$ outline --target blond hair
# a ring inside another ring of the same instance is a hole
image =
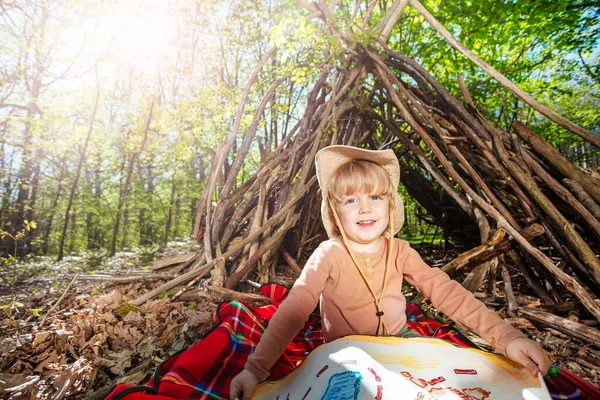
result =
[[[358,192],[363,192],[369,194],[385,195],[387,196],[392,194],[393,190],[390,178],[388,174],[384,168],[374,162],[363,160],[352,160],[340,166],[333,174],[330,181],[329,193],[333,201],[341,201],[343,196]]]
[[[393,206],[393,198],[392,194],[394,190],[389,176],[385,169],[378,164],[370,161],[362,160],[352,160],[342,165],[333,173],[331,178],[328,192],[330,197],[334,204],[341,202],[343,196],[359,192],[375,195],[383,195],[389,198],[391,209]],[[336,234],[340,234],[338,227],[336,225],[334,229]],[[332,210],[328,210],[333,220]]]

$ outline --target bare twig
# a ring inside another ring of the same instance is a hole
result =
[[[39,326],[42,327],[44,324],[48,316],[54,311],[64,298],[66,294],[75,281],[76,281],[80,274],[78,272],[73,278],[69,284],[68,284],[60,298],[59,298],[46,314],[42,319]]]

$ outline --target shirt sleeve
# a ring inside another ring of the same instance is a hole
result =
[[[332,262],[327,256],[331,249],[331,242],[324,242],[315,251],[306,263],[300,276],[296,281],[287,297],[281,304],[271,319],[254,352],[249,356],[245,367],[262,381],[269,377],[269,372],[287,346],[293,339],[304,325],[310,314],[315,309],[326,282],[330,275]]]
[[[491,344],[496,350],[505,355],[506,346],[516,338],[525,337],[522,333],[500,318],[496,312],[488,308],[469,291],[464,288],[459,282],[453,280],[444,272],[437,268],[431,268],[424,262],[416,251],[410,247],[406,241],[400,241],[399,245],[398,261],[406,280],[415,287],[425,296],[429,298],[435,307]]]

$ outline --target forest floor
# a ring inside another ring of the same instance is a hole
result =
[[[191,253],[196,247],[195,242],[172,242],[162,251],[155,247],[119,253],[114,258],[104,258],[94,254],[67,258],[59,263],[46,259],[32,259],[19,265],[19,277],[27,277],[13,287],[0,284],[0,398],[15,399],[103,399],[117,383],[137,384],[145,382],[154,368],[168,357],[193,344],[212,328],[217,304],[205,299],[186,301],[171,299],[172,293],[167,292],[137,308],[123,306],[127,302],[160,285],[160,281],[147,282],[140,279],[129,283],[120,283],[80,280],[68,287],[75,274],[105,274],[125,276],[147,273],[149,265],[155,260],[167,256]],[[600,349],[553,330],[535,326],[522,318],[510,318],[510,323],[524,330],[529,336],[543,345],[553,364],[574,372],[595,385],[600,386]],[[454,249],[443,255],[440,245],[414,245],[429,265],[440,267],[458,254]],[[477,292],[481,299],[505,318],[503,293],[499,285],[492,298]],[[520,284],[516,275],[513,282],[520,303],[534,306],[540,302],[519,290]],[[274,280],[291,286],[294,279],[286,269]],[[57,307],[48,313],[63,295]]]

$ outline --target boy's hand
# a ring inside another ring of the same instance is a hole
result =
[[[539,343],[526,338],[520,337],[510,342],[506,348],[506,355],[512,360],[524,366],[533,376],[537,376],[539,370],[543,375],[546,375],[550,366],[550,362],[546,354]]]
[[[250,400],[253,393],[257,386],[260,381],[254,374],[246,369],[243,369],[239,374],[235,376],[231,382],[230,387],[230,400],[235,400],[238,395],[243,395],[242,400]]]

